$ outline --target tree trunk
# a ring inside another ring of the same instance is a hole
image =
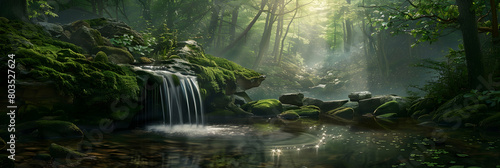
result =
[[[4,17],[8,19],[16,20],[20,20],[25,22],[29,21],[28,17],[27,8],[27,1],[25,0],[3,0],[1,1],[0,2],[0,16]]]
[[[495,3],[495,0],[490,0],[490,3],[492,15],[492,35],[493,39],[498,38],[499,36],[498,25],[497,8],[497,3]]]
[[[275,15],[274,13],[276,9],[277,4],[276,3],[270,6],[272,7],[271,11],[266,20],[266,23],[262,38],[261,39],[259,47],[259,51],[255,62],[252,68],[257,68],[260,64],[260,63],[264,56],[267,52],[269,48],[270,39],[272,31],[272,29],[275,19]]]
[[[223,43],[223,38],[224,36],[222,35],[222,31],[224,19],[224,9],[222,6],[219,12],[220,14],[219,24],[218,28],[217,39],[214,46],[214,51],[217,51],[217,49],[223,47],[221,46]]]
[[[278,66],[280,66],[283,53],[284,47],[284,43],[288,33],[290,26],[295,18],[297,13],[298,9],[294,12],[294,14],[288,25],[282,40],[281,43],[281,48],[279,54],[278,62]],[[296,8],[297,8],[299,4],[299,0],[296,0]],[[289,48],[290,48],[290,42],[288,47]],[[290,49],[288,49],[289,52]]]
[[[482,55],[478,33],[477,24],[474,11],[471,9],[473,4],[472,0],[456,0],[458,6],[459,12],[459,21],[464,43],[464,48],[466,57],[466,61],[468,74],[469,85],[470,89],[482,89],[481,82],[477,79],[484,75],[484,69],[482,59]]]
[[[239,11],[238,12],[239,7],[235,7],[232,12],[231,26],[229,31],[230,37],[229,42],[234,41],[234,40],[236,37],[236,29],[238,17]]]
[[[345,21],[345,32],[344,51],[346,52],[350,52],[350,50],[352,42],[352,23],[350,19],[348,18],[346,18]],[[346,0],[347,4],[351,4],[351,0]],[[349,8],[347,8],[346,13],[349,13]]]
[[[228,51],[234,47],[241,39],[243,39],[253,26],[260,16],[261,15],[268,0],[262,0],[260,9],[256,15],[246,28],[238,37],[222,50],[217,54],[219,55],[223,55]]]
[[[104,16],[104,5],[103,0],[97,0],[97,4],[98,12],[99,16],[102,17]]]
[[[283,0],[279,0],[279,14],[278,21],[276,29],[275,43],[274,43],[272,55],[274,56],[274,60],[277,61],[278,61],[280,45],[280,41],[283,34],[282,32],[283,30],[284,11],[284,2]]]
[[[212,44],[215,38],[215,33],[217,29],[217,26],[219,18],[219,10],[220,10],[218,5],[216,1],[215,0],[211,10],[212,11],[211,16],[210,22],[208,28],[208,38],[206,43],[209,47],[213,45]]]

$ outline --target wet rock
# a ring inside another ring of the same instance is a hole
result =
[[[99,31],[103,37],[105,37],[109,39],[113,38],[116,36],[122,36],[125,34],[129,34],[127,35],[133,36],[132,43],[132,45],[144,45],[144,40],[141,34],[134,30],[124,22],[108,18],[100,18],[96,19],[84,20],[90,27]]]
[[[282,105],[280,101],[275,99],[262,99],[264,100],[253,101],[246,104],[242,106],[242,109],[252,113],[255,115],[264,116],[268,116],[280,114],[283,110]]]
[[[320,108],[316,106],[312,105],[306,105],[308,106],[303,106],[298,109],[288,110],[296,113],[300,116],[311,117],[318,117],[318,116],[320,112]]]
[[[279,101],[284,104],[289,104],[293,105],[302,106],[303,104],[304,95],[301,93],[287,93],[289,94],[284,94],[279,97]]]
[[[380,106],[373,112],[375,116],[378,116],[390,113],[392,113],[396,114],[401,113],[402,109],[400,109],[400,106],[398,102],[393,100],[385,103]]]
[[[154,62],[151,58],[145,57],[141,57],[138,59],[138,63],[141,64],[152,64]]]
[[[319,106],[322,111],[322,112],[326,112],[337,108],[342,106],[348,102],[348,100],[336,100],[332,101],[327,101],[323,102],[321,106]]]
[[[101,36],[101,34],[96,30],[83,25],[78,28],[71,33],[71,36],[68,42],[69,42],[82,47],[85,51],[90,51],[95,47],[103,45],[110,45],[109,41]]]
[[[318,107],[322,107],[324,102],[321,100],[313,98],[312,98],[307,97],[303,99],[303,105],[314,105]]]
[[[354,117],[354,109],[349,107],[340,107],[333,110],[329,110],[331,111],[326,112],[326,115],[331,115],[345,119],[350,120],[352,120]]]
[[[287,104],[282,104],[284,112],[285,111],[297,109],[300,109],[300,107],[295,105]]]
[[[52,143],[49,148],[49,152],[51,157],[56,158],[79,158],[84,157],[87,155],[70,149],[60,145],[53,143]]]
[[[394,100],[398,100],[402,101],[402,98],[400,97],[389,95],[385,96],[380,96],[372,98],[361,100],[359,102],[359,113],[362,115],[366,113],[373,113],[378,107],[387,102]]]
[[[252,101],[252,99],[250,98],[246,92],[236,92],[238,93],[234,93],[233,96],[234,100],[234,104],[239,105],[243,105],[247,103]]]
[[[104,52],[107,55],[109,62],[116,64],[131,64],[135,62],[135,61],[132,55],[128,51],[121,48],[106,46],[98,46],[93,49],[94,53],[98,53],[100,51]]]
[[[299,118],[300,117],[299,114],[298,114],[294,111],[286,111],[282,113],[278,116],[281,118],[287,120],[295,120]]]
[[[353,92],[348,95],[348,96],[351,102],[352,101],[359,101],[365,99],[371,98],[372,96],[371,92],[367,91],[362,91],[358,92]]]
[[[51,23],[45,22],[38,22],[37,24],[43,27],[45,31],[51,35],[53,37],[58,38],[64,35],[64,30],[62,26],[58,24]]]
[[[108,62],[108,58],[107,54],[102,51],[98,51],[100,52],[97,52],[96,56],[94,60],[94,61],[99,62],[106,63]]]
[[[204,57],[204,52],[203,48],[195,41],[193,40],[189,40],[187,41],[182,41],[177,43],[177,47],[175,50],[175,55],[179,56],[180,58],[184,59],[188,57]]]

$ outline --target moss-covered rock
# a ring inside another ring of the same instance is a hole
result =
[[[340,107],[335,109],[334,109],[327,112],[326,111],[326,115],[334,116],[349,120],[352,120],[354,116],[354,109],[349,107]]]
[[[45,139],[64,138],[79,138],[83,137],[83,132],[74,124],[70,122],[65,121],[53,120],[37,120],[39,121],[29,122],[23,123],[19,125],[18,129],[21,130],[20,132],[28,133],[34,135],[39,138]]]
[[[401,111],[399,103],[397,101],[393,100],[394,101],[390,101],[383,104],[376,109],[373,114],[376,116],[382,115],[390,113],[392,113],[396,114],[401,113]]]
[[[410,106],[407,111],[408,112],[408,116],[410,116],[415,119],[422,115],[431,113],[433,111],[437,109],[438,104],[437,100],[436,100],[432,98],[424,98],[416,101],[411,105]]]
[[[81,21],[84,22],[90,27],[99,31],[102,36],[108,38],[108,39],[113,38],[116,36],[122,36],[125,34],[127,34],[134,37],[132,40],[132,45],[144,45],[144,40],[142,35],[123,22],[115,20],[108,18],[98,18],[96,19],[85,20]]]
[[[289,104],[298,106],[302,106],[303,104],[304,95],[301,93],[288,93],[280,96],[279,99],[283,104]]]
[[[50,157],[51,156],[54,158],[78,158],[87,156],[87,155],[73,150],[63,146],[59,145],[55,143],[52,143],[49,148]]]
[[[108,61],[108,57],[106,53],[102,51],[99,51],[98,53],[97,51],[94,61],[98,62],[107,63]]]
[[[290,111],[286,111],[281,113],[279,116],[281,118],[287,120],[294,120],[299,119],[300,116],[295,111],[291,110]]]
[[[105,46],[98,46],[93,49],[93,51],[96,53],[100,51],[105,52],[108,57],[109,62],[117,64],[131,64],[135,61],[131,53],[124,49],[115,47]]]
[[[253,101],[246,104],[242,106],[242,109],[252,113],[255,115],[263,116],[267,116],[280,114],[283,110],[282,105],[280,101],[275,99],[265,99],[263,100]]]
[[[140,57],[138,60],[139,63],[142,64],[150,64],[154,62],[149,58],[145,57],[144,57]]]
[[[319,115],[320,111],[319,107],[318,107],[314,105],[306,105],[308,106],[303,106],[298,109],[293,110],[289,110],[295,112],[299,115],[302,116],[313,117],[317,117]]]

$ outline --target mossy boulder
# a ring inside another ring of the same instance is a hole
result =
[[[262,99],[264,100],[253,101],[246,104],[242,106],[242,109],[252,113],[255,115],[262,116],[268,116],[280,114],[283,110],[282,105],[280,101],[275,99]]]
[[[94,60],[94,61],[98,62],[107,63],[108,61],[108,57],[106,53],[102,51],[98,51],[100,52],[97,52],[95,57]]]
[[[295,120],[299,119],[300,116],[295,111],[291,110],[290,111],[286,111],[281,113],[279,116],[281,118],[287,120]]]
[[[304,95],[301,93],[288,93],[280,96],[279,99],[283,104],[289,104],[298,106],[302,106],[303,104]]]
[[[437,109],[438,104],[437,100],[436,100],[432,98],[421,98],[423,99],[416,100],[408,109],[408,116],[410,116],[415,119],[422,115],[431,113],[433,111]]]
[[[354,117],[354,109],[349,107],[340,107],[333,110],[331,110],[327,112],[326,111],[326,115],[334,116],[349,120],[352,120]]]
[[[152,59],[145,57],[140,57],[138,60],[139,63],[142,64],[152,64],[153,63]]]
[[[144,45],[144,40],[142,35],[123,22],[119,21],[109,18],[96,18],[98,19],[83,20],[83,22],[87,23],[87,25],[94,29],[98,30],[102,36],[107,38],[110,39],[115,37],[116,36],[122,36],[126,34],[133,36],[132,43],[132,45]]]
[[[192,40],[189,40],[185,41],[181,41],[177,43],[177,47],[174,54],[178,56],[183,59],[185,59],[189,57],[204,57],[204,51],[202,47],[196,41]]]
[[[116,64],[131,64],[135,62],[134,58],[131,53],[124,49],[115,47],[105,46],[98,46],[93,49],[93,51],[96,53],[101,51],[105,53],[108,57],[109,62]]]
[[[306,97],[301,101],[303,101],[303,105],[314,105],[318,107],[322,107],[324,102],[322,100],[314,98]]]
[[[306,105],[308,106],[303,106],[298,109],[288,111],[292,111],[296,113],[300,116],[311,117],[318,117],[318,116],[320,112],[320,108],[314,105]]]
[[[337,108],[342,106],[348,102],[348,100],[334,100],[332,101],[324,101],[321,106],[317,106],[323,111],[321,112],[326,112]]]
[[[51,157],[56,158],[79,158],[87,156],[87,155],[73,150],[63,146],[59,145],[55,143],[52,143],[49,148],[49,152]]]
[[[392,113],[396,114],[401,113],[402,109],[401,111],[400,106],[398,102],[393,100],[385,103],[378,107],[373,113],[376,116],[382,115],[390,113]]]
[[[85,25],[83,25],[78,28],[71,33],[71,36],[68,42],[72,43],[78,46],[81,46],[84,50],[89,51],[91,51],[94,47],[99,46],[106,45],[110,45],[110,44],[109,40],[101,36],[100,32]]]
[[[35,129],[37,133],[37,137],[44,139],[65,138],[79,138],[83,137],[83,133],[77,126],[70,122],[65,121],[53,120],[39,120],[37,121],[29,124],[29,126],[24,125],[19,127],[24,129],[25,131],[27,127],[28,128]],[[27,124],[29,123],[24,123]]]
[[[466,123],[477,124],[489,114],[486,114],[487,110],[487,106],[484,104],[474,104],[476,105],[472,105],[461,108],[458,108],[446,111],[442,113],[437,113],[433,116],[433,120],[441,124],[457,124],[457,122],[463,123],[462,124],[462,125]]]

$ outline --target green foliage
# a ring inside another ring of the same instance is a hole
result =
[[[479,92],[481,91],[475,90],[471,90],[470,93],[468,93],[464,94],[464,98],[467,98],[472,99],[475,101],[476,101],[487,104],[491,107],[499,107],[500,105],[500,91],[490,91],[490,90]]]
[[[94,61],[106,63],[108,62],[108,58],[106,54],[107,53],[102,52],[104,51],[99,51],[96,55],[94,59]]]
[[[449,54],[445,56],[446,60],[444,61],[436,61],[429,59],[424,59],[421,64],[417,64],[414,66],[424,68],[432,70],[438,73],[437,74],[434,80],[430,81],[422,87],[413,86],[427,93],[427,97],[437,98],[435,99],[439,102],[443,102],[452,98],[456,95],[460,93],[464,93],[466,90],[468,82],[467,79],[467,70],[465,60],[465,54],[463,50],[463,46],[461,44],[458,51],[449,48]]]
[[[134,36],[126,34],[125,34],[121,36],[115,35],[114,38],[111,38],[110,41],[112,45],[120,47],[124,47],[128,49],[132,54],[140,56],[148,56],[154,51],[153,47],[156,43],[155,41],[155,37],[151,36],[150,34],[146,34],[146,36],[144,36],[145,40],[145,45],[133,45],[132,41],[133,43]]]
[[[58,15],[52,11],[55,9],[46,2],[48,1],[40,0],[27,0],[28,10],[28,16],[30,19],[35,18],[37,18],[41,16],[45,16],[58,17]]]

